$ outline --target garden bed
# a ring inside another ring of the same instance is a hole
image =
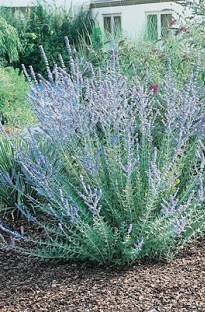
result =
[[[43,311],[117,311],[181,311],[205,311],[205,286],[204,282],[205,278],[205,240],[201,239],[187,247],[176,259],[167,264],[162,263],[154,264],[146,264],[140,263],[128,268],[93,267],[89,264],[54,264],[42,263],[35,260],[0,250],[0,311],[4,312]]]

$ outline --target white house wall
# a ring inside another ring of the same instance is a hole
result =
[[[157,12],[165,10],[173,11],[173,15],[176,20],[180,14],[184,16],[190,13],[184,13],[184,7],[178,4],[171,2],[161,2],[159,3],[141,4],[133,5],[109,7],[97,8],[93,8],[92,11],[93,16],[96,20],[100,27],[103,29],[104,25],[103,24],[103,16],[108,14],[112,14],[121,15],[121,19],[122,27],[124,35],[134,40],[140,37],[143,33],[145,28],[146,22],[146,14],[150,12]]]

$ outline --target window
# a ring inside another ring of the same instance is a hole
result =
[[[161,36],[165,36],[169,27],[170,27],[172,19],[172,14],[161,14]]]
[[[170,25],[172,19],[172,15],[171,12],[154,12],[152,13],[147,13],[147,35],[148,39],[153,40],[157,40],[161,38],[163,36],[165,36]]]
[[[121,15],[104,15],[104,28],[105,32],[112,35],[116,35],[120,33],[121,31]]]
[[[17,16],[23,19],[24,19],[26,15],[29,15],[31,11],[34,7],[13,7],[12,10],[13,13]]]

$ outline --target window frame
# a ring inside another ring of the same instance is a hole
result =
[[[120,13],[104,13],[106,14],[102,14],[103,18],[103,27],[104,31],[112,36],[116,35],[115,34],[115,22],[114,18],[116,17],[120,18],[120,31],[122,31],[122,14]],[[105,28],[105,18],[107,18],[110,17],[111,19],[111,32],[107,31]]]
[[[17,6],[15,7],[11,7],[12,11],[12,12],[15,16],[15,14],[20,14],[20,16],[23,20],[27,14],[30,14],[35,7],[36,6]]]
[[[162,37],[162,31],[161,16],[164,15],[171,15],[173,19],[173,10],[169,9],[164,9],[166,10],[154,11],[147,11],[146,13],[146,26],[147,28],[147,24],[148,18],[147,17],[150,15],[156,15],[157,17],[157,40],[160,40]]]

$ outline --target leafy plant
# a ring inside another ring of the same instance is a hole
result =
[[[118,56],[112,52],[111,59],[104,68],[95,70],[91,64],[73,57],[68,39],[65,40],[70,59],[70,74],[55,65],[53,76],[48,66],[47,68],[50,79],[55,78],[56,87],[42,78],[43,89],[33,88],[32,103],[50,152],[46,152],[41,142],[42,133],[27,140],[29,148],[17,149],[19,163],[27,182],[33,186],[38,195],[44,198],[44,202],[32,200],[37,209],[32,216],[33,224],[42,230],[38,238],[26,236],[10,230],[1,223],[1,230],[30,243],[24,248],[22,244],[15,246],[15,250],[45,259],[69,261],[93,261],[99,263],[110,263],[119,264],[130,263],[138,259],[170,259],[188,240],[204,232],[204,168],[205,162],[203,145],[205,121],[203,88],[197,82],[198,71],[191,75],[188,82],[179,84],[169,66],[162,84],[154,89],[150,89],[149,80],[140,81],[135,73],[129,78],[121,74]],[[2,248],[13,248],[9,243],[1,242]],[[46,57],[42,47],[42,54]]]
[[[204,70],[203,62],[199,61],[204,59],[204,50],[198,47],[196,48],[192,45],[189,38],[190,34],[179,30],[177,34],[175,28],[171,29],[167,36],[156,42],[140,40],[134,43],[127,40],[122,40],[118,46],[120,63],[124,72],[132,75],[134,69],[138,74],[142,80],[145,78],[147,69],[149,68],[149,75],[151,84],[158,84],[162,82],[165,74],[166,76],[167,63],[170,61],[172,65],[172,69],[176,76],[176,78],[179,82],[187,80],[191,72],[200,62],[201,71],[201,75]],[[201,79],[199,75],[196,79]]]
[[[7,62],[11,63],[18,60],[19,58],[19,54],[22,50],[22,46],[20,40],[19,35],[17,31],[13,26],[9,24],[3,16],[0,16],[0,62],[4,64]]]

